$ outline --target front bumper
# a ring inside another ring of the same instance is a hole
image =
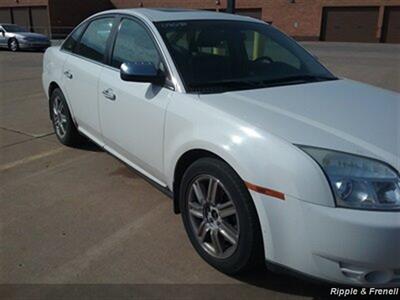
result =
[[[279,200],[252,192],[260,219],[263,235],[266,259],[311,276],[334,282],[345,284],[368,286],[373,285],[396,286],[400,285],[400,212],[379,212],[327,207],[308,203],[289,196],[285,201]]]

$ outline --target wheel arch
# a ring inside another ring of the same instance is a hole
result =
[[[12,36],[8,38],[7,41],[8,46],[9,44],[12,40],[16,40],[18,43],[18,39],[14,36]]]
[[[239,177],[243,180],[242,178],[232,164],[220,155],[219,155],[212,151],[200,148],[195,148],[188,150],[181,155],[177,161],[175,165],[173,176],[173,189],[174,213],[178,214],[180,213],[179,204],[179,193],[181,181],[184,174],[188,167],[198,160],[202,158],[214,158],[220,160],[224,162],[228,165],[237,173]]]
[[[77,122],[74,115],[71,105],[69,102],[67,97],[60,84],[59,84],[55,81],[51,81],[47,90],[48,94],[48,96],[49,102],[48,100],[50,118],[51,120],[51,96],[54,91],[54,90],[58,88],[63,94],[68,108],[75,126],[77,126]]]
[[[48,93],[49,97],[50,97],[53,91],[57,88],[59,88],[61,91],[61,87],[54,81],[53,81],[49,84]]]
[[[188,150],[181,155],[177,161],[174,171],[173,188],[173,208],[175,214],[180,214],[179,196],[180,186],[183,176],[186,170],[196,161],[203,158],[214,158],[219,160],[227,164],[238,176],[245,186],[245,182],[242,177],[234,166],[234,161],[229,162],[230,159],[229,156],[224,158],[223,153],[217,154],[216,151],[213,151],[202,148],[194,148]],[[251,193],[246,187],[247,192],[250,200],[255,209],[256,218],[256,222],[260,235],[260,250],[264,256],[265,245],[263,233],[263,227],[261,223],[260,215],[255,202]]]

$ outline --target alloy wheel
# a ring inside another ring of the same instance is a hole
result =
[[[58,96],[54,98],[53,105],[53,120],[55,127],[57,135],[62,139],[65,135],[67,130],[67,120],[66,109],[64,103],[61,98]]]
[[[10,49],[13,51],[17,51],[18,49],[18,42],[16,40],[12,40],[10,43]]]
[[[199,243],[204,250],[212,256],[219,259],[224,259],[231,256],[235,251],[238,245],[240,229],[238,216],[236,207],[224,185],[216,178],[210,175],[200,175],[193,180],[188,194],[188,214],[192,228]]]

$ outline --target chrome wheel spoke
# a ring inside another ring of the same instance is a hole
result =
[[[53,108],[53,114],[54,116],[58,116],[58,111],[56,107],[56,105],[54,105]]]
[[[205,202],[205,198],[203,190],[201,186],[197,180],[193,185],[193,189],[197,199],[200,204],[203,204]]]
[[[203,219],[203,208],[200,204],[193,202],[189,202],[189,211],[193,216],[198,218]]]
[[[236,245],[237,243],[238,237],[237,230],[235,229],[226,222],[223,221],[221,224],[219,231],[224,238],[233,245]]]
[[[59,124],[58,129],[60,133],[61,136],[63,136],[65,132],[64,129],[61,124]]]
[[[228,201],[222,204],[218,205],[219,213],[221,217],[221,218],[225,218],[236,214],[236,210],[232,201]]]
[[[215,204],[216,198],[217,188],[218,190],[219,181],[212,177],[210,177],[209,182],[207,193],[207,199],[206,201],[212,204]]]
[[[212,247],[213,245],[213,249],[216,255],[221,255],[219,254],[223,253],[223,247],[222,247],[218,232],[218,231],[219,230],[215,229],[210,232]]]
[[[207,234],[210,229],[209,225],[208,224],[206,219],[204,219],[201,223],[198,229],[198,236],[201,242],[204,242],[205,238]]]
[[[65,115],[61,114],[60,117],[60,122],[63,124],[67,122],[67,119]]]

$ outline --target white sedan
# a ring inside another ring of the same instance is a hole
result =
[[[184,225],[193,247],[203,259],[222,272],[234,274],[264,263],[333,282],[360,285],[397,285],[400,281],[400,98],[398,94],[349,80],[337,78],[296,42],[264,22],[247,17],[201,11],[149,9],[107,11],[91,17],[79,25],[61,46],[48,49],[44,56],[43,85],[49,99],[50,115],[59,142],[69,146],[78,145],[84,135],[128,165],[140,172],[173,197],[175,213],[181,213]]]

